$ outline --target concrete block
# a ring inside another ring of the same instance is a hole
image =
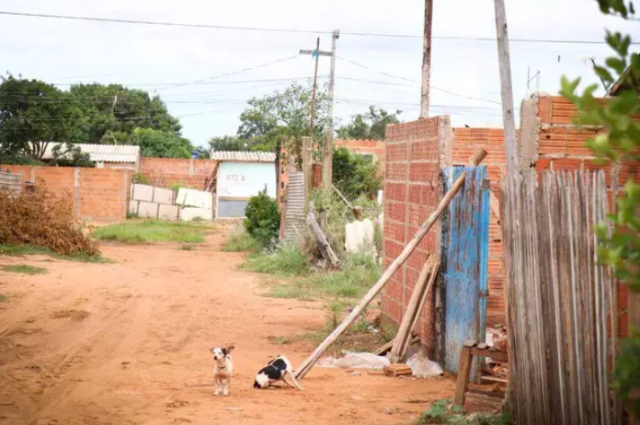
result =
[[[169,205],[159,204],[158,215],[158,219],[171,220],[177,220],[179,213],[179,207],[175,205]]]
[[[142,218],[158,218],[158,204],[152,202],[148,202],[140,201],[138,208],[138,216]]]
[[[161,204],[172,205],[173,201],[174,192],[172,190],[156,187],[154,187],[153,196],[153,202]]]
[[[135,216],[136,215],[138,214],[138,207],[139,201],[131,200],[130,199],[129,206],[129,213]]]
[[[180,219],[183,221],[190,221],[197,218],[204,220],[213,220],[213,209],[201,208],[187,207],[180,209]]]
[[[133,184],[133,194],[132,198],[138,201],[153,202],[153,196],[154,188],[153,186],[138,184]]]
[[[202,191],[191,189],[187,189],[181,188],[178,193],[176,200],[176,204],[190,207],[194,207],[208,209],[213,209],[213,196],[211,192]]]

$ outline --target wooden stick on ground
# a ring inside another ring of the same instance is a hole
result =
[[[407,244],[401,253],[391,264],[376,283],[359,303],[343,321],[316,349],[295,371],[296,378],[301,379],[307,374],[320,357],[326,350],[360,315],[384,287],[393,275],[407,259],[428,232],[463,185],[466,177],[466,172],[463,172],[443,198],[435,210],[422,225],[414,236]],[[470,159],[470,163],[475,166],[479,165],[488,153],[484,149],[479,148]]]
[[[307,223],[315,233],[320,243],[320,244],[327,254],[333,266],[335,267],[339,266],[340,262],[337,256],[332,249],[322,230],[318,224],[314,215],[312,211],[309,211],[307,218]]]
[[[362,214],[360,210],[351,204],[342,193],[338,190],[336,186],[332,184],[331,186],[332,188],[341,199],[353,213],[356,219],[360,218]]]
[[[387,354],[391,349],[394,343],[395,338],[385,344],[373,353],[379,356],[383,356]],[[420,337],[416,336],[414,336],[411,340],[409,346],[413,345],[420,342]]]
[[[404,357],[408,348],[412,329],[416,324],[423,306],[434,283],[439,267],[439,263],[434,254],[427,259],[422,269],[398,331],[390,354],[389,359],[392,364],[397,363]]]

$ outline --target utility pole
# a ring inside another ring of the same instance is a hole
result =
[[[433,0],[425,0],[425,10],[424,31],[423,52],[422,77],[421,104],[420,119],[428,118],[429,114],[430,92],[430,79],[431,57],[432,33]]]
[[[498,51],[501,91],[505,140],[505,147],[507,163],[507,169],[508,175],[512,176],[517,172],[521,171],[519,167],[519,161],[514,116],[513,95],[509,48],[509,42],[505,6],[504,0],[494,0]]]
[[[332,52],[319,51],[319,37],[317,41],[317,45],[315,50],[300,50],[300,54],[309,55],[316,58],[314,76],[314,82],[312,94],[311,119],[310,129],[312,138],[314,129],[313,124],[315,113],[315,98],[317,83],[318,60],[320,56],[331,57],[331,66],[329,86],[330,118],[330,123],[328,132],[325,136],[325,140],[323,152],[323,187],[330,188],[332,183],[332,179],[333,135],[334,128],[333,127],[335,77],[335,69],[337,42],[339,35],[339,30],[334,30],[332,34]]]

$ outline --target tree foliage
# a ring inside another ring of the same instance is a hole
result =
[[[640,113],[639,92],[637,83],[640,79],[640,55],[630,52],[631,37],[618,33],[606,32],[606,42],[613,50],[613,55],[607,58],[604,64],[595,67],[596,74],[609,86],[620,80],[620,93],[604,102],[596,99],[594,94],[598,86],[594,84],[585,88],[581,94],[577,92],[581,79],[569,80],[563,77],[561,93],[575,104],[579,111],[577,123],[601,127],[605,130],[587,143],[601,160],[615,163],[620,166],[631,165],[640,165],[640,122],[637,117]],[[617,213],[609,216],[609,223],[598,224],[598,236],[601,243],[598,252],[600,259],[612,267],[617,277],[634,292],[640,292],[640,218],[638,214],[640,206],[640,185],[629,179],[624,188],[624,192],[617,198]],[[640,417],[640,334],[633,331],[631,337],[623,341],[614,372],[614,385],[620,397],[631,411]],[[627,18],[634,14],[633,3],[621,0],[596,0],[604,14],[611,14]]]
[[[348,199],[355,199],[363,195],[369,197],[375,197],[382,184],[382,178],[379,174],[377,164],[373,162],[373,158],[351,153],[344,147],[334,149],[333,160],[333,174],[332,178],[335,185]]]
[[[41,81],[16,78],[9,76],[0,85],[0,154],[4,157],[14,157],[25,156],[35,160],[41,160],[51,142],[73,142],[81,140],[81,135],[78,131],[76,124],[82,117],[81,111],[77,104],[73,102],[69,94]]]
[[[147,157],[168,158],[190,158],[194,148],[190,141],[173,132],[169,132],[147,128],[136,128],[127,140],[127,144],[136,145],[140,146],[141,156]]]
[[[255,98],[249,101],[249,106],[240,116],[241,124],[236,135],[241,139],[248,141],[253,150],[268,151],[275,151],[282,143],[292,152],[299,152],[302,137],[311,136],[310,127],[312,88],[295,84],[282,91],[278,91],[260,98]],[[327,90],[325,86],[317,89],[316,98],[314,128],[314,139],[321,144],[323,135],[329,123],[329,106]]]
[[[246,217],[243,223],[248,234],[261,243],[266,244],[277,238],[280,224],[280,214],[278,210],[278,206],[276,201],[272,199],[267,195],[266,190],[250,198],[247,206],[245,212]]]
[[[251,150],[251,144],[249,140],[243,139],[236,136],[221,136],[210,139],[208,143],[211,150],[216,151],[240,151]]]
[[[71,87],[70,93],[82,110],[83,118],[80,124],[81,138],[85,143],[127,143],[126,137],[132,135],[137,128],[147,128],[174,134],[180,134],[181,126],[178,120],[170,115],[165,105],[159,97],[150,97],[148,92],[141,90],[127,88],[120,85],[80,84]],[[117,139],[124,136],[125,140]]]
[[[381,140],[385,140],[386,126],[390,124],[400,123],[398,116],[402,113],[399,110],[394,113],[390,113],[385,110],[371,105],[367,113],[353,115],[351,121],[337,130],[338,136],[343,139],[360,139]]]

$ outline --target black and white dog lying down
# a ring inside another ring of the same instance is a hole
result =
[[[297,381],[290,362],[285,356],[279,355],[277,357],[269,362],[267,366],[260,370],[256,376],[254,384],[254,388],[261,389],[266,389],[271,385],[281,380],[290,386],[298,389],[303,390]],[[287,380],[287,376],[291,378],[293,385]]]

